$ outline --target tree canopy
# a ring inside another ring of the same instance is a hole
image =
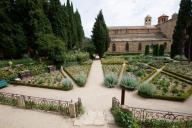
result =
[[[84,38],[84,33],[81,21],[81,17],[78,10],[74,11],[72,2],[68,0],[67,1],[66,5],[61,5],[60,0],[4,0],[0,2],[0,30],[1,28],[0,35],[0,45],[1,55],[3,52],[3,58],[13,58],[20,57],[24,54],[28,54],[33,57],[34,56],[49,55],[47,54],[40,54],[39,50],[41,46],[48,45],[49,43],[49,47],[46,47],[49,52],[51,49],[55,49],[62,50],[64,53],[66,50],[79,49]],[[59,48],[55,48],[55,45],[52,43],[56,43],[56,41]],[[44,37],[47,37],[47,41],[45,41]]]
[[[186,45],[187,47],[186,42],[186,33],[187,35],[186,30],[187,26],[192,18],[192,1],[190,0],[181,0],[179,14],[178,13],[178,18],[174,32],[173,37],[173,43],[171,47],[171,56],[172,58],[176,56],[177,55],[182,55],[180,56],[184,55],[184,52]]]

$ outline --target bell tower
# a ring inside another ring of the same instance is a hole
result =
[[[150,15],[147,15],[145,19],[145,26],[151,26],[152,18]]]

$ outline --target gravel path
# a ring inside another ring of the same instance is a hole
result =
[[[102,112],[107,111],[111,108],[112,97],[116,97],[120,99],[121,91],[119,88],[108,89],[103,86],[103,82],[104,78],[103,74],[102,67],[100,60],[95,60],[93,62],[86,86],[83,88],[78,88],[80,87],[75,88],[71,91],[65,92],[66,91],[62,91],[47,89],[37,88],[33,87],[17,86],[10,86],[6,88],[0,90],[0,92],[7,92],[11,93],[27,95],[32,96],[50,98],[54,99],[67,100],[72,100],[70,99],[76,100],[79,96],[82,100],[82,102],[85,107],[87,112],[90,111],[98,111]],[[190,113],[192,113],[192,97],[191,97],[187,100],[184,102],[178,102],[162,100],[150,99],[143,98],[138,95],[136,91],[134,92],[128,92],[127,90],[126,95],[126,99],[125,104],[129,106],[136,107],[140,107],[145,108],[172,111]],[[23,114],[24,113],[29,110],[18,110],[21,111],[17,113],[17,117],[16,116],[16,115],[11,118],[9,114],[14,113],[15,113],[15,109],[10,109],[10,107],[0,106],[0,127],[2,126],[1,124],[5,124],[13,128],[14,123],[17,127],[17,122],[15,118],[18,118],[22,119],[23,121],[20,126],[24,127],[24,124],[30,123],[27,121],[31,120],[30,116],[30,112]],[[60,121],[62,120],[58,117],[53,120],[64,122],[67,120]],[[34,120],[38,123],[39,118],[36,118],[32,120]],[[7,119],[5,115],[9,115],[10,117]],[[53,128],[50,126],[47,124],[47,128]],[[38,116],[38,111],[34,113]],[[39,113],[40,118],[42,113]],[[12,121],[12,124],[7,123]],[[45,115],[41,117],[44,119]],[[6,128],[10,128],[8,127],[3,127]],[[26,116],[27,118],[24,117]],[[48,118],[50,117],[45,117]]]

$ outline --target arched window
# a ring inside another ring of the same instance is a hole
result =
[[[167,49],[167,42],[164,42],[164,48]]]
[[[127,42],[125,47],[125,51],[129,52],[129,43]]]
[[[115,52],[116,50],[116,46],[114,42],[112,45],[112,51]]]
[[[141,51],[142,49],[142,44],[140,43],[139,42],[138,51]]]

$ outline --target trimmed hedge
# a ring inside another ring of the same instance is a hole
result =
[[[60,87],[48,86],[36,85],[28,83],[16,82],[11,82],[11,84],[15,85],[19,85],[33,87],[44,88],[48,89],[52,89],[61,90],[68,91],[68,89],[63,88],[65,87]],[[73,88],[69,89],[70,90]]]
[[[174,72],[169,71],[169,70],[164,69],[162,70],[166,72],[164,73],[168,72],[169,73],[177,76],[185,79],[191,81],[190,85],[191,83],[192,85],[192,78],[188,77],[184,75],[179,74]],[[187,82],[186,80],[185,82]],[[174,77],[174,76],[173,75],[173,77]],[[180,78],[180,80],[181,80],[181,79]]]

